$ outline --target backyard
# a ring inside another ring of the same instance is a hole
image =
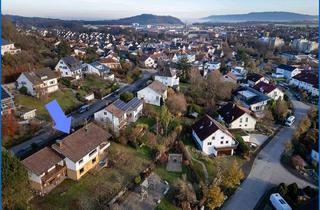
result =
[[[32,200],[32,204],[35,209],[95,209],[98,205],[98,209],[105,205],[127,184],[133,181],[134,177],[146,168],[147,168],[152,161],[142,150],[137,150],[112,142],[109,148],[109,163],[110,167],[102,169],[98,172],[94,169],[88,173],[78,181],[66,180],[47,195],[43,197],[37,197]]]

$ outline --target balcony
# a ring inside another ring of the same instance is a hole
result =
[[[215,147],[213,148],[217,151],[222,151],[227,150],[236,149],[239,143],[240,142],[234,141],[232,141],[234,142],[230,145],[219,147]]]
[[[66,177],[66,166],[56,165],[56,167],[51,171],[45,174],[41,179],[43,188],[42,193],[46,193],[50,192],[53,188],[62,182]]]

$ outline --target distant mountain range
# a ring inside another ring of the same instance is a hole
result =
[[[33,17],[27,17],[12,15],[5,15],[5,18],[13,22],[19,23],[21,24],[34,26],[39,27],[56,27],[58,26],[72,28],[78,28],[85,24],[100,25],[130,25],[134,23],[138,23],[142,25],[155,24],[184,24],[180,19],[170,16],[158,16],[150,14],[142,14],[136,16],[114,20],[98,20],[94,21],[78,20],[65,20],[49,18]]]
[[[251,13],[245,14],[223,15],[214,15],[207,17],[201,18],[202,23],[203,22],[214,22],[218,23],[227,22],[252,22],[250,21],[257,22],[285,22],[306,21],[314,21],[318,19],[318,16],[308,15],[289,12],[253,12]]]

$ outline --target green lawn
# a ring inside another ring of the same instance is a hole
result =
[[[144,117],[140,117],[137,121],[136,124],[144,124],[148,125],[149,128],[152,128],[156,123],[156,119],[152,117],[148,116],[142,116]]]
[[[95,204],[99,199],[106,203],[111,199],[127,184],[133,181],[133,178],[146,168],[147,168],[152,161],[142,153],[136,151],[135,149],[112,142],[110,147],[108,149],[110,153],[109,158],[111,168],[105,168],[97,172],[93,169],[78,181],[66,180],[47,195],[43,197],[37,197],[32,200],[31,203],[34,209],[47,209],[54,210],[63,209],[67,210],[80,209],[84,200],[88,204]]]
[[[82,92],[84,91],[88,94],[94,92],[98,93],[98,91],[101,96],[104,96],[110,93],[118,88],[118,84],[114,83],[110,81],[105,80],[99,77],[93,75],[87,76],[84,80],[80,81],[80,87]]]
[[[30,96],[29,96],[18,94],[15,97],[15,104],[17,105],[21,105],[21,106],[33,109],[37,109],[37,116],[44,119],[48,120],[49,118],[49,114],[45,108],[45,105],[49,102],[55,99],[56,99],[65,113],[71,112],[74,109],[81,105],[81,104],[75,97],[71,90],[66,90],[62,91],[60,90],[51,94],[45,99],[40,99]]]
[[[189,83],[185,83],[181,82],[179,83],[180,91],[183,93],[185,93],[188,89],[190,85]]]

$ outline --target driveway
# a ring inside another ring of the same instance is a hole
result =
[[[250,142],[257,144],[259,146],[261,146],[268,138],[268,136],[261,134],[250,134]]]
[[[291,140],[296,126],[307,114],[309,106],[299,101],[292,100],[292,102],[295,109],[296,124],[292,127],[283,127],[266,147],[260,152],[255,160],[250,174],[237,190],[233,196],[227,201],[222,209],[225,210],[233,210],[237,209],[246,210],[253,210],[258,201],[268,189],[283,182],[289,184],[296,182],[300,188],[310,185],[309,183],[294,176],[281,165],[280,160],[281,155],[284,150],[284,143]]]

